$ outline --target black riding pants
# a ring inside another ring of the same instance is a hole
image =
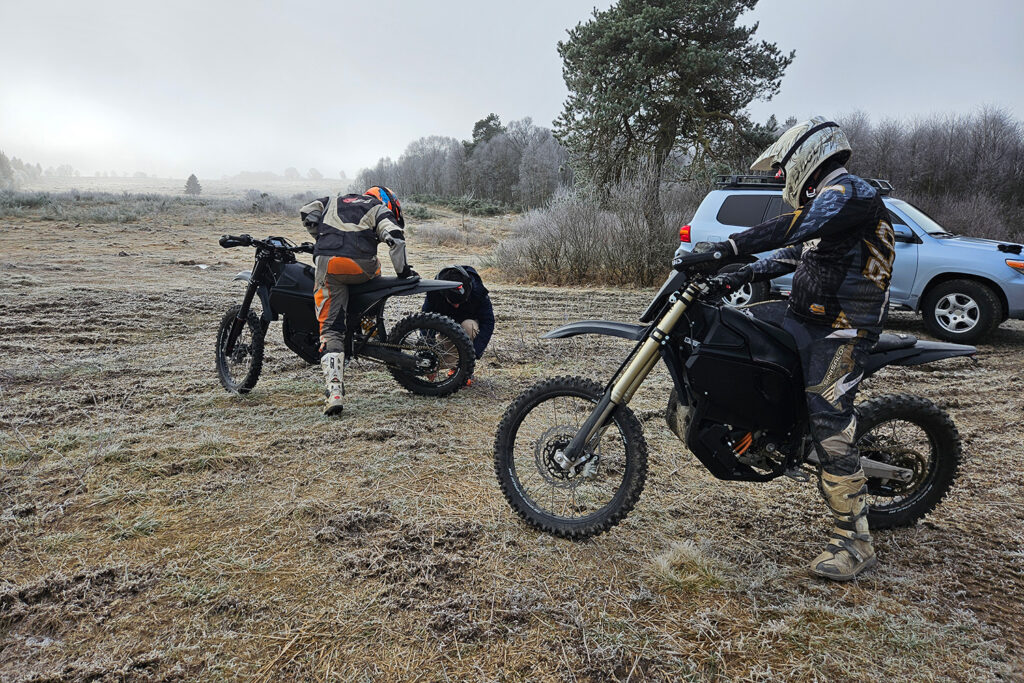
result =
[[[860,469],[859,454],[855,444],[856,422],[854,403],[859,383],[863,379],[865,362],[870,348],[878,341],[879,331],[875,329],[837,329],[804,321],[787,312],[782,327],[793,336],[799,352],[804,378],[810,433],[824,470],[830,474],[840,476],[853,474]]]

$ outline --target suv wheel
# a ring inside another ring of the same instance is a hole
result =
[[[947,341],[972,344],[983,338],[996,328],[1001,322],[1002,307],[995,293],[986,285],[970,280],[959,279],[942,283],[931,289],[924,298],[922,308],[925,325],[929,332],[939,338]]]
[[[722,301],[730,306],[737,307],[760,303],[767,300],[770,295],[770,282],[758,282],[756,283],[748,283],[728,297],[723,297]],[[732,264],[722,268],[719,272],[726,273],[738,271],[745,264]]]

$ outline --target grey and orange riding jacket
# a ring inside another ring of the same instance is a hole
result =
[[[346,194],[314,200],[300,209],[300,216],[309,233],[315,238],[314,258],[340,256],[352,259],[367,273],[379,272],[378,245],[382,242],[389,244],[389,254],[396,273],[401,273],[408,268],[405,248],[404,231],[395,221],[393,213],[383,205],[381,201],[373,196],[356,194]]]
[[[799,319],[835,328],[881,328],[887,315],[890,282],[895,251],[895,239],[886,208],[877,190],[862,179],[840,168],[823,179],[820,190],[811,202],[796,210],[729,237],[737,254],[753,254],[783,247],[771,255],[750,265],[755,281],[765,281],[795,270],[788,310]]]

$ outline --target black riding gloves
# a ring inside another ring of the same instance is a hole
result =
[[[732,294],[753,280],[754,273],[749,266],[745,266],[737,271],[726,273],[722,273],[711,279],[708,284],[711,292],[716,294],[720,293],[727,296]]]

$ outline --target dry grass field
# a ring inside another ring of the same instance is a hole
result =
[[[444,401],[412,396],[369,362],[352,366],[344,416],[331,420],[321,417],[320,373],[284,348],[278,323],[270,329],[263,377],[248,397],[225,394],[215,378],[213,351],[217,321],[242,295],[231,275],[251,265],[251,249],[222,250],[215,239],[225,232],[305,238],[297,221],[259,215],[208,226],[170,214],[142,224],[80,224],[38,220],[31,215],[0,219],[0,681],[310,680],[652,681],[669,680],[995,680],[1024,678],[1024,377],[1021,372],[1024,322],[1007,322],[979,353],[977,365],[961,358],[928,367],[886,370],[864,388],[866,396],[905,390],[931,398],[950,411],[963,436],[966,462],[949,498],[916,528],[876,534],[880,565],[855,583],[837,585],[810,579],[804,567],[823,544],[829,524],[815,488],[785,479],[762,485],[717,482],[672,437],[662,417],[669,388],[667,373],[658,369],[633,401],[651,450],[648,483],[637,507],[622,525],[589,542],[572,543],[537,534],[519,522],[498,491],[491,460],[494,430],[505,406],[530,383],[559,373],[607,379],[628,347],[617,340],[540,341],[538,334],[567,320],[602,317],[634,321],[651,292],[492,285],[498,328],[472,387]],[[478,263],[490,247],[418,243],[412,230],[410,262],[425,275],[452,261]],[[499,236],[509,229],[509,218],[469,219],[473,227]],[[918,318],[895,313],[891,328],[925,336]],[[439,212],[434,228],[460,228],[462,219]],[[418,307],[420,301],[393,299],[392,315]]]

